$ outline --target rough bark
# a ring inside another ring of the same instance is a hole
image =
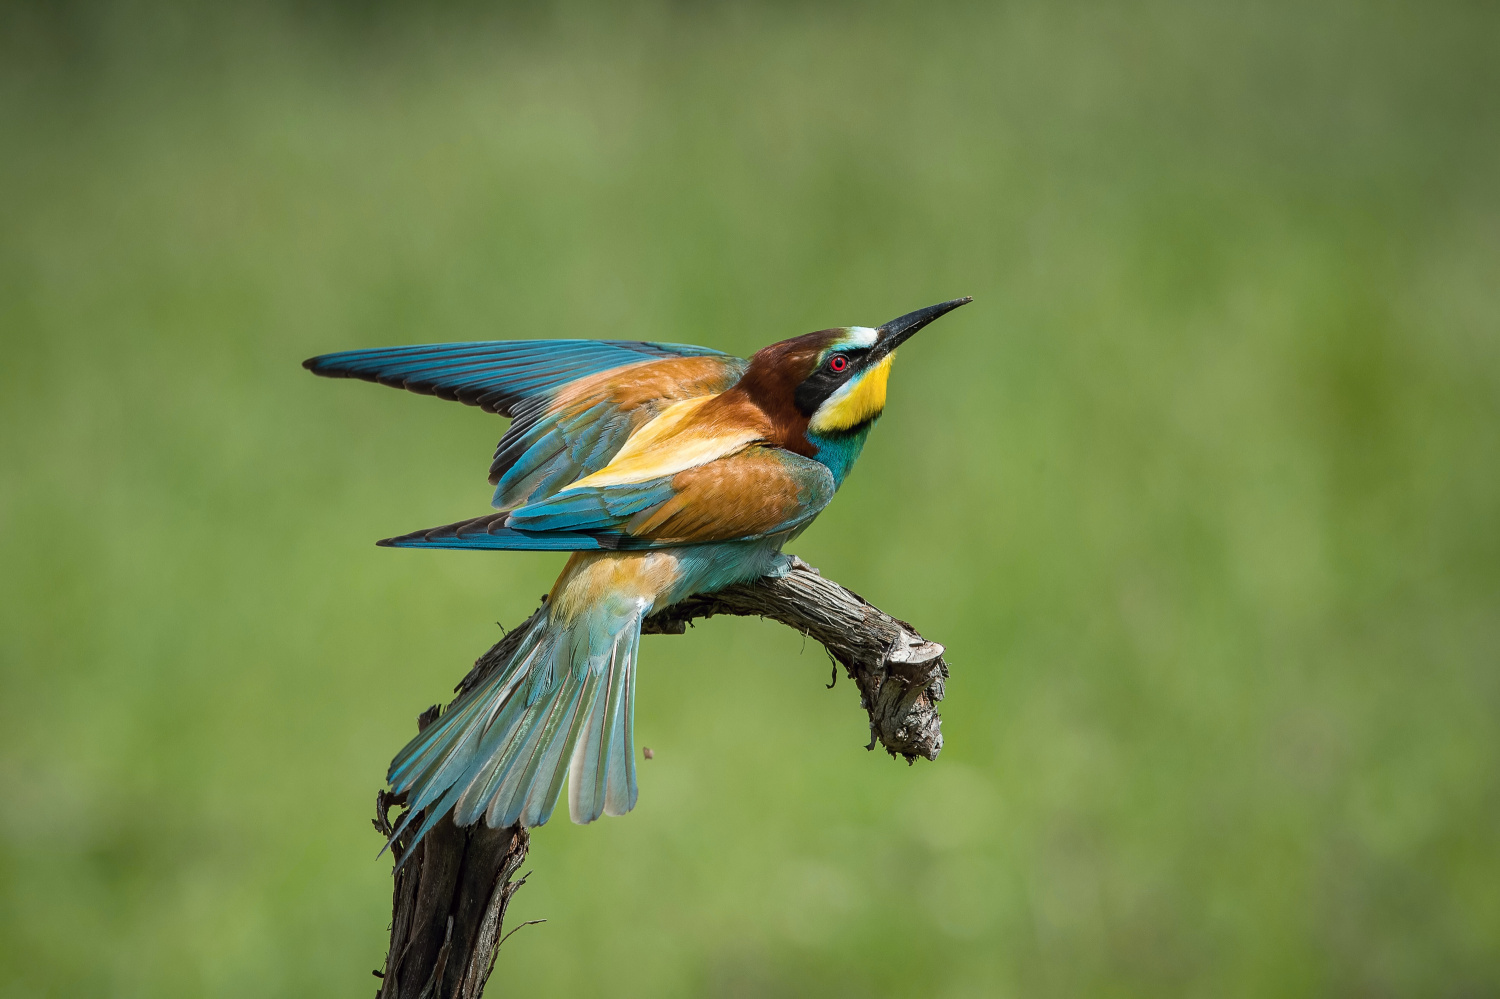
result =
[[[871,740],[867,748],[882,744],[890,754],[912,761],[920,757],[935,761],[943,745],[936,703],[942,699],[948,671],[942,645],[925,640],[909,623],[886,614],[850,590],[824,577],[799,559],[794,559],[792,571],[782,578],[766,578],[689,599],[652,615],[644,624],[642,633],[681,634],[692,620],[723,614],[771,618],[820,642],[856,683],[870,721]]]
[[[644,634],[682,634],[694,620],[722,614],[771,618],[819,641],[855,683],[870,720],[870,751],[878,744],[911,763],[918,757],[935,760],[943,745],[936,703],[942,699],[948,671],[941,645],[924,640],[910,624],[886,614],[851,591],[825,578],[796,558],[786,577],[766,578],[684,601],[654,614],[643,623]],[[525,828],[490,829],[482,823],[459,829],[445,816],[415,848],[407,846],[415,821],[392,846],[396,862],[390,946],[378,999],[479,999],[501,945],[504,916],[510,900],[526,879],[515,877],[527,855],[530,839]],[[509,659],[525,628],[516,628],[481,657],[456,689],[460,696]],[[390,837],[390,809],[405,802],[382,790],[377,797],[376,829]],[[419,731],[439,716],[435,705],[419,718]]]

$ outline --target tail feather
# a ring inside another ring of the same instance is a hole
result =
[[[507,664],[467,694],[402,750],[392,762],[388,777],[393,790],[408,793],[410,807],[390,839],[400,836],[420,811],[427,814],[412,843],[420,840],[450,809],[457,825],[468,826],[483,816],[491,827],[544,825],[554,811],[565,779],[570,783],[569,806],[574,821],[589,822],[602,814],[619,815],[629,811],[636,799],[633,733],[634,668],[643,608],[593,607],[566,624],[545,616],[534,622]]]
[[[391,765],[388,780],[396,792],[409,792],[409,808],[391,834],[391,843],[424,808],[428,815],[412,843],[419,841],[474,783],[475,771],[496,755],[504,741],[515,734],[515,723],[526,707],[535,678],[533,667],[544,656],[547,634],[535,624],[513,655],[510,663],[466,695],[401,751]]]
[[[559,683],[528,714],[524,734],[515,744],[504,776],[486,814],[493,827],[505,827],[523,820],[524,807],[537,777],[538,766],[557,730],[570,717],[582,685]],[[529,825],[536,825],[537,815],[527,815]]]
[[[593,676],[594,686],[591,697],[586,703],[586,711],[581,714],[582,728],[569,762],[569,809],[572,820],[581,823],[591,822],[601,814],[603,808],[602,785],[599,780],[599,765],[604,745],[605,719],[608,699],[607,690],[617,669],[617,649],[612,648],[608,667]]]
[[[472,824],[484,812],[495,795],[499,783],[506,775],[508,765],[514,757],[508,752],[526,730],[522,726],[528,707],[525,697],[516,696],[496,717],[474,755],[478,767],[466,775],[462,781],[463,792],[455,804],[454,821],[461,826]]]
[[[538,755],[535,775],[530,781],[531,788],[520,810],[520,821],[529,826],[541,825],[548,821],[559,798],[563,782],[568,772],[567,762],[580,733],[582,721],[598,688],[598,674],[591,669],[585,673],[577,694],[562,725],[556,728],[546,742],[543,751]]]
[[[537,781],[537,758],[560,735],[566,738],[572,726],[563,723],[576,709],[577,699],[586,686],[587,674],[580,672],[580,666],[586,666],[587,651],[576,648],[573,634],[565,632],[558,638],[559,649],[551,658],[551,667],[558,675],[545,678],[539,676],[537,690],[546,689],[545,697],[531,705],[503,750],[497,752],[493,760],[494,770],[485,792],[476,796],[474,814],[485,813],[488,824],[494,827],[508,826],[520,820],[529,826],[541,825],[546,819],[539,814],[544,810],[550,815],[550,805],[521,819],[526,795]],[[579,662],[581,651],[584,662]]]
[[[633,729],[635,673],[634,666],[635,646],[626,650],[619,668],[612,673],[606,718],[608,722],[608,742],[603,763],[606,773],[604,801],[604,813],[611,816],[623,815],[633,808],[637,797],[634,764]]]
[[[440,719],[410,743],[394,760],[388,774],[388,781],[399,791],[421,787],[411,803],[414,810],[424,807],[471,765],[477,743],[487,731],[502,736],[510,727],[494,724],[502,711],[519,706],[513,695],[527,677],[530,666],[537,657],[539,645],[534,636],[527,636],[508,666],[456,704]]]

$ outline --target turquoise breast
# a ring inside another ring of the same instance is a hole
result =
[[[834,478],[836,486],[841,486],[861,452],[869,432],[876,420],[872,420],[857,428],[846,432],[826,433],[807,432],[806,437],[818,450],[815,458],[829,468]]]

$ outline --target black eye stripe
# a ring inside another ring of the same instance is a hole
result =
[[[834,369],[842,372],[847,371],[856,366],[865,355],[869,353],[868,348],[850,347],[840,349],[830,355],[825,363],[825,367],[832,367],[835,361],[842,358],[846,367],[840,369]]]
[[[861,365],[871,352],[869,348],[852,346],[838,348],[827,355],[796,389],[794,400],[799,411],[809,416],[830,396],[862,370]]]

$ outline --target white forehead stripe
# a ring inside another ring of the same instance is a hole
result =
[[[867,348],[873,346],[878,336],[878,330],[871,328],[855,326],[848,329],[847,336],[840,342],[840,346]]]

